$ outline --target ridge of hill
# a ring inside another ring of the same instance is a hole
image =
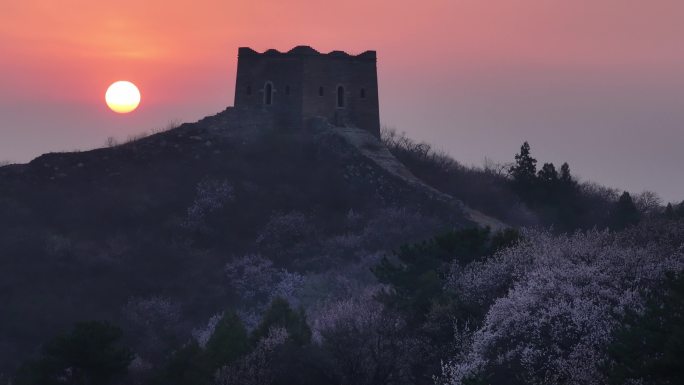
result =
[[[459,207],[462,211],[465,217],[477,224],[484,227],[489,227],[495,230],[503,229],[507,226],[499,220],[467,206],[450,195],[440,191],[422,181],[410,172],[407,167],[403,164],[374,136],[365,130],[353,127],[333,127],[334,131],[345,137],[349,143],[353,145],[364,155],[391,174],[402,179],[407,183],[419,189],[423,189],[435,198],[448,202],[452,202]]]
[[[215,115],[121,145],[81,152],[44,154],[25,164],[0,167],[0,297],[6,317],[0,318],[0,372],[11,367],[36,350],[40,343],[79,320],[104,319],[124,322],[126,305],[137,298],[167,298],[182,309],[181,321],[187,333],[217,310],[238,303],[223,274],[226,264],[244,255],[260,255],[291,271],[314,272],[339,268],[448,229],[468,227],[476,223],[499,227],[501,223],[465,207],[461,202],[417,180],[374,136],[353,128],[336,128],[316,118],[300,130],[288,129],[268,114],[229,108]]]

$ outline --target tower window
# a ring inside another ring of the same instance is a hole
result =
[[[342,86],[338,86],[337,89],[337,107],[340,108],[344,108],[345,106],[345,96],[344,87]]]
[[[365,88],[361,88],[360,91],[360,98],[364,98],[366,97],[366,93]]]
[[[319,91],[318,92],[319,96],[324,96],[324,89],[321,85],[321,87],[319,87]]]
[[[272,104],[273,94],[273,88],[272,83],[268,82],[267,82],[264,87],[264,104],[266,105],[270,105]]]
[[[285,95],[289,95],[290,93],[290,87],[291,86],[287,85],[285,87]]]
[[[252,90],[251,85],[247,85],[246,89],[246,93],[248,96],[252,94]]]

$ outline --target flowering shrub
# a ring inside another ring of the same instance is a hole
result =
[[[226,181],[204,180],[198,184],[195,199],[187,211],[187,217],[183,225],[189,229],[197,229],[203,225],[207,215],[224,207],[226,203],[234,199],[234,188]]]
[[[195,328],[191,333],[193,338],[197,342],[198,346],[204,349],[214,332],[223,315],[222,313],[218,313],[211,316],[207,322],[207,324],[202,327]]]
[[[498,380],[518,378],[525,383],[599,384],[603,381],[600,367],[605,361],[603,350],[627,309],[638,311],[644,307],[644,296],[661,282],[667,272],[680,272],[684,267],[684,256],[681,248],[665,254],[657,244],[627,245],[612,233],[595,231],[570,235],[554,236],[547,232],[527,231],[523,234],[524,241],[484,261],[474,262],[462,269],[454,265],[446,287],[464,302],[489,307],[482,324],[475,328],[461,328],[456,337],[462,346],[461,353],[443,365],[443,377],[438,381],[449,384],[462,384],[471,379],[484,378],[485,373]]]
[[[411,364],[417,345],[417,341],[405,333],[405,322],[395,314],[387,312],[380,303],[374,299],[380,288],[370,288],[357,297],[332,302],[318,313],[313,321],[314,334],[313,339],[330,355],[335,373],[339,383],[346,384],[396,384],[409,383]]]
[[[258,255],[246,255],[226,264],[224,269],[229,285],[236,293],[244,307],[238,311],[248,328],[252,329],[259,320],[259,315],[274,298],[282,298],[295,306],[299,304],[297,292],[303,286],[303,277],[298,273],[274,267],[271,261]]]
[[[246,255],[226,264],[224,270],[231,286],[243,302],[260,302],[267,303],[277,296],[285,299],[291,303],[296,302],[295,292],[302,284],[303,279],[301,275],[287,270],[274,267],[271,261],[258,255]]]

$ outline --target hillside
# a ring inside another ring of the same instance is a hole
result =
[[[0,320],[0,370],[11,368],[36,349],[42,341],[81,319],[125,320],[124,309],[135,298],[169,298],[179,307],[181,335],[222,307],[239,301],[226,282],[225,264],[244,255],[263,255],[279,267],[301,272],[322,272],[361,261],[366,257],[445,230],[480,225],[503,227],[499,222],[464,206],[461,202],[419,181],[373,136],[354,128],[337,129],[320,120],[313,120],[304,130],[290,130],[273,121],[269,115],[230,110],[122,145],[82,152],[45,154],[26,164],[0,167],[0,295],[4,316]]]

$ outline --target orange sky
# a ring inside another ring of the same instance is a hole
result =
[[[1,0],[0,13],[0,160],[27,161],[43,152],[91,148],[102,145],[108,135],[124,139],[131,134],[166,125],[171,120],[192,121],[232,104],[237,47],[289,49],[303,43],[323,51],[338,49],[354,52],[377,49],[382,121],[416,138],[431,141],[465,163],[480,163],[485,157],[508,162],[523,140],[529,140],[537,157],[554,162],[568,161],[578,174],[613,186],[638,191],[652,188],[669,199],[684,199],[684,187],[679,170],[684,161],[680,149],[684,140],[684,50],[680,49],[684,28],[684,3],[677,0],[488,0],[355,0],[223,1],[121,0],[114,2],[63,0],[58,1]],[[142,92],[142,103],[138,111],[126,116],[111,114],[102,100],[108,84],[123,79],[135,82]]]

